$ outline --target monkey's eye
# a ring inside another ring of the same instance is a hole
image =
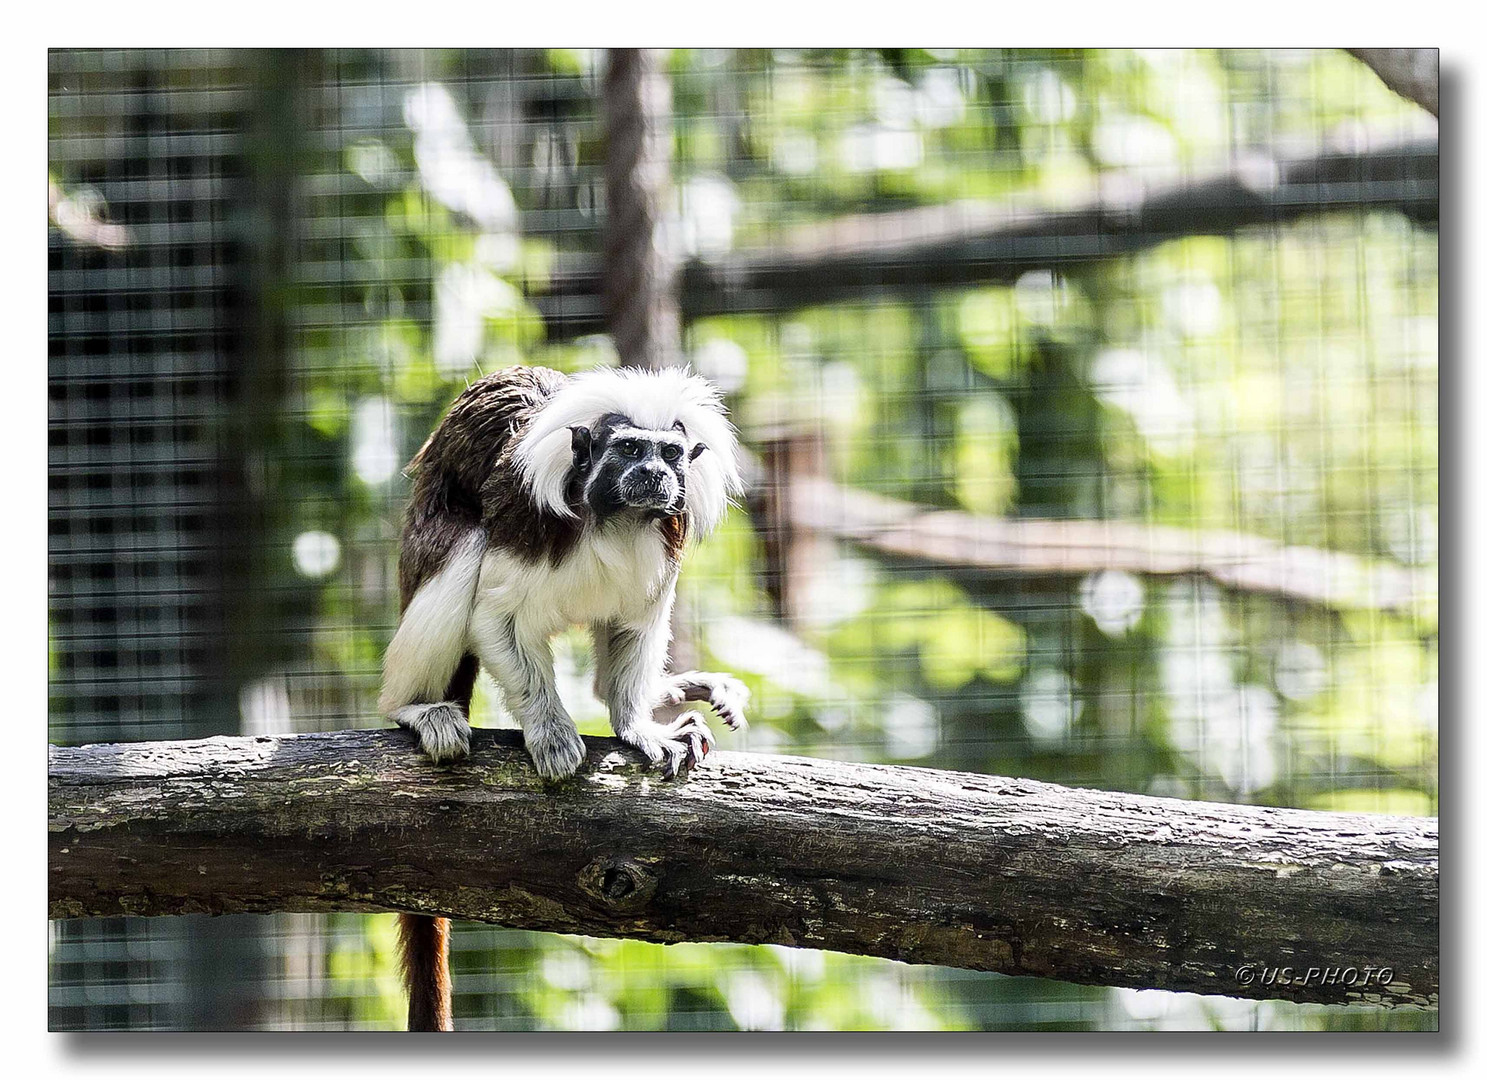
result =
[[[640,447],[638,441],[631,439],[623,439],[618,442],[617,447],[620,454],[627,457],[637,457],[640,452]]]
[[[661,451],[663,459],[669,463],[675,463],[681,457],[682,449],[674,444],[667,444]]]

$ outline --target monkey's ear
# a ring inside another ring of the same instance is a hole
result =
[[[572,426],[570,430],[572,434],[572,448],[574,459],[574,466],[581,471],[586,470],[591,462],[591,455],[592,437],[590,429],[584,426]]]
[[[707,447],[705,443],[699,442],[694,445],[689,454],[688,460],[694,462]]]

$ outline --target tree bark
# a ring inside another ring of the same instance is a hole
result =
[[[614,739],[588,738],[588,759],[575,779],[544,788],[512,731],[476,731],[470,760],[440,769],[417,753],[407,732],[381,731],[50,748],[49,863],[51,917],[283,911],[414,911],[547,931],[674,941],[769,942],[1085,983],[1315,1002],[1435,1006],[1438,992],[1438,849],[1436,820],[1200,803],[1084,790],[985,775],[718,752],[680,781],[664,781]]]

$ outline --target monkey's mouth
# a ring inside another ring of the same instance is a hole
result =
[[[622,495],[627,505],[640,509],[657,510],[670,509],[677,498],[677,489],[676,484],[662,480],[657,482],[638,480],[624,485]]]

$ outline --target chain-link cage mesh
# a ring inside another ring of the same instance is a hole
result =
[[[753,690],[752,726],[725,747],[988,772],[1132,792],[1301,807],[1435,814],[1437,802],[1437,125],[1343,51],[678,51],[669,55],[675,204],[662,239],[679,255],[686,359],[723,389],[748,451],[753,488],[719,534],[690,552],[678,596],[676,660],[738,674]],[[51,740],[72,743],[375,727],[380,658],[397,620],[396,545],[410,456],[466,381],[518,360],[573,371],[615,360],[602,324],[602,52],[452,51],[54,51],[50,57],[49,393]],[[456,924],[452,949],[459,1028],[1423,1028],[1432,1012],[1317,1007],[1071,985],[769,946],[655,945]],[[396,1028],[402,1021],[391,914],[61,921],[51,929],[50,1018],[54,1028]],[[556,641],[561,692],[585,734],[607,733],[585,636]],[[472,708],[477,725],[507,724],[487,675]],[[863,518],[916,522],[898,533],[862,527]]]

